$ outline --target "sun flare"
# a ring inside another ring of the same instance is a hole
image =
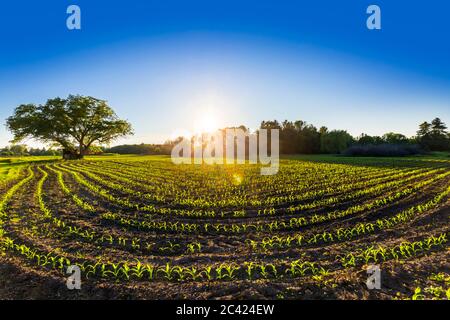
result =
[[[198,134],[201,133],[210,133],[215,131],[219,129],[218,117],[213,110],[207,110],[202,112],[197,116],[196,117],[194,123],[194,132]]]
[[[234,173],[232,177],[233,177],[233,183],[236,185],[240,185],[242,183],[243,179],[242,175],[235,173]]]

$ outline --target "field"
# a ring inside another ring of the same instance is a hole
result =
[[[190,165],[174,166],[169,158],[158,156],[117,157],[112,156],[73,161],[55,161],[51,158],[0,162],[0,298],[115,299],[229,299],[233,298],[304,299],[443,299],[450,297],[449,226],[450,159],[442,157],[390,158],[351,158],[331,156],[292,157],[281,160],[279,174],[271,176],[261,176],[257,165],[199,166]],[[81,268],[82,289],[70,291],[66,286],[66,268],[75,264]],[[366,285],[368,265],[379,265],[381,269],[381,289],[369,290]]]

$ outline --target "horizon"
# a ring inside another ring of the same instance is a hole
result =
[[[209,134],[213,133],[218,130],[222,130],[237,127],[243,125],[252,133],[261,128],[251,128],[243,124],[237,124],[219,128],[206,132],[193,132],[185,131],[181,134],[177,136],[173,135],[169,137],[162,141],[152,142],[148,142],[144,141],[119,143],[115,142],[109,145],[98,145],[101,147],[114,148],[112,147],[123,145],[139,145],[143,144],[150,145],[165,145],[168,141],[176,139],[182,137],[192,138],[200,134]],[[32,138],[16,144],[17,145],[25,145],[29,148],[34,148],[57,149],[61,147],[54,148],[46,144],[34,141]],[[404,134],[400,132],[393,131],[389,131],[379,135],[368,135],[375,137],[381,137],[385,134],[390,133],[398,133],[403,134],[406,138],[411,139],[416,137],[416,134],[409,136]],[[4,145],[0,145],[0,149],[5,148],[9,146],[15,144],[9,143]],[[291,120],[285,119],[283,120],[277,120],[281,125],[284,120],[293,122],[300,119]],[[306,122],[307,125],[312,125],[318,129],[320,129],[321,125],[318,125]],[[348,132],[348,130],[344,129],[334,129],[326,128],[330,131],[337,130],[342,130]],[[356,136],[351,134],[353,138],[358,139],[361,135],[366,133],[362,133]],[[430,123],[432,119],[428,119],[423,121]],[[123,138],[117,140],[129,140],[129,138]],[[262,120],[263,121],[271,121],[270,119]],[[419,129],[419,123],[416,128]],[[27,141],[31,141],[31,143],[27,143]]]

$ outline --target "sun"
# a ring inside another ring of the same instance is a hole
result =
[[[194,124],[194,132],[198,134],[203,133],[210,133],[215,131],[219,129],[219,125],[218,118],[217,114],[212,110],[206,110],[201,112],[195,117]]]

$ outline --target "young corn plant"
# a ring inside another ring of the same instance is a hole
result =
[[[136,259],[136,265],[130,268],[130,272],[132,276],[134,276],[139,279],[140,279],[144,276],[146,269],[145,271],[144,265],[139,261],[141,260]]]
[[[150,264],[145,264],[143,268],[144,270],[148,275],[148,278],[151,282],[154,278],[154,276],[155,266],[154,266]]]
[[[222,264],[217,268],[216,267],[217,279],[222,280],[228,278],[228,280],[233,280],[236,278],[236,274],[239,269],[240,271],[240,267],[233,264],[224,264],[226,263]]]
[[[254,271],[256,268],[256,263],[252,262],[245,262],[245,264],[244,264],[246,267],[245,271],[249,280],[251,280],[253,279],[253,275]]]
[[[201,252],[201,248],[202,248],[201,244],[198,242],[188,243],[187,246],[186,253],[191,254],[193,254],[197,252]]]
[[[208,266],[204,268],[203,269],[201,272],[203,278],[203,274],[205,276],[208,281],[212,281],[214,279],[212,271],[213,271],[213,270],[212,266]]]
[[[174,271],[176,268],[170,265],[172,264],[168,263],[165,263],[167,264],[163,267],[159,267],[156,272],[157,274],[160,273],[161,273],[166,280],[170,281],[174,280]]]
[[[260,271],[261,276],[267,279],[268,278],[270,278],[272,274],[276,279],[278,272],[276,267],[274,264],[268,263],[270,264],[263,264],[259,265]]]
[[[189,267],[184,269],[184,271],[187,275],[187,278],[188,280],[197,281],[201,279],[203,274],[199,269],[193,266],[194,267]]]

